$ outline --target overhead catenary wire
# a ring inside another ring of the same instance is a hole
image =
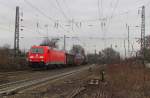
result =
[[[69,14],[72,19],[73,17],[71,14],[70,8],[67,3],[66,0],[63,0],[63,2],[66,7],[66,9],[67,9]]]
[[[106,37],[106,36],[105,32],[109,29],[110,21],[111,20],[106,18],[106,19],[105,23],[104,21],[105,25],[104,24],[105,28],[104,37]],[[117,7],[118,7],[119,0],[116,0],[116,1],[111,14],[110,16],[112,19],[114,12],[115,12]],[[106,39],[104,39],[104,46],[106,46]],[[108,19],[108,24],[106,26],[106,22]]]
[[[5,6],[6,7],[12,10],[15,10],[12,7],[8,6],[5,3],[1,2],[1,5]],[[2,29],[6,31],[13,31],[13,30],[10,30],[6,28],[2,28],[2,27],[0,27]],[[23,28],[25,28],[26,31],[28,29],[28,31],[31,31],[31,28],[26,28],[23,26]],[[37,9],[38,11],[41,11]],[[20,13],[22,15],[22,13]],[[11,24],[12,26],[13,24]],[[42,12],[39,12],[42,13]],[[5,19],[8,20],[8,19]],[[29,3],[29,2],[28,3]],[[23,11],[22,11],[23,12]],[[2,16],[2,15],[1,15]],[[8,16],[8,15],[7,16]],[[4,17],[5,18],[5,17]],[[10,22],[9,22],[10,23]],[[9,25],[10,25],[10,24]],[[30,29],[30,30],[29,30]],[[32,32],[33,32],[33,31]]]
[[[13,7],[11,7],[11,6],[4,3],[5,2],[0,1],[0,5],[1,5],[11,10],[15,10],[15,6]]]
[[[118,6],[119,2],[119,0],[116,0],[116,2],[114,6],[113,10],[110,17],[114,17],[113,16]]]
[[[69,18],[66,14],[58,1],[59,0],[55,0],[57,4],[57,5],[59,8],[62,14],[67,21],[68,22],[72,25],[70,25],[71,27],[72,32],[76,33],[77,31],[74,30],[74,26],[78,27],[79,29],[78,23],[72,18],[74,17]],[[65,0],[64,3],[66,5],[66,9],[67,7],[69,11],[69,9],[68,7]]]
[[[5,28],[0,26],[0,29],[6,31],[8,31],[11,32],[9,31],[14,32],[13,30],[9,28]]]
[[[59,0],[55,0],[58,7],[59,7],[60,11],[66,20],[70,20],[66,14],[58,1]]]
[[[129,9],[127,11],[124,11],[117,14],[113,14],[113,17],[111,13],[111,16],[106,16],[105,18],[107,19],[113,19],[113,18],[117,18],[119,17],[133,12],[133,11],[137,10],[142,7],[141,5],[134,8],[132,9]],[[80,22],[93,22],[93,21],[98,21],[99,20],[99,18],[88,19],[84,20],[82,19],[82,20],[79,20]],[[145,5],[146,7],[150,6],[150,1],[148,3],[142,5]],[[118,2],[119,3],[119,1]],[[111,16],[112,16],[112,17]]]
[[[124,11],[117,14],[111,14],[110,16],[106,16],[105,18],[107,18],[107,19],[113,19],[113,18],[117,18],[123,15],[125,15],[130,13],[134,11],[137,10],[142,7],[142,5],[138,6],[132,9],[128,9],[127,11]],[[96,19],[96,18],[95,19],[80,20],[82,22],[98,21],[99,20],[99,18]],[[143,4],[144,6],[146,6],[146,7],[150,6],[150,1],[145,4]],[[116,3],[116,6],[119,3],[119,1]],[[114,13],[115,10],[113,12]],[[115,8],[115,9],[117,9]],[[111,17],[111,16],[113,16]],[[113,1],[112,1],[113,2]],[[114,8],[113,8],[114,9]]]
[[[53,3],[54,8],[58,10],[63,16],[65,20],[65,22],[69,23],[67,22],[71,23],[68,25],[71,26],[71,28],[72,32],[76,32],[74,30],[74,25],[78,26],[76,22],[74,20],[72,16],[71,18],[69,17],[68,16],[64,11],[62,7],[58,1],[59,0],[55,0],[56,4],[56,5],[55,7]],[[63,1],[63,2],[68,10],[69,12],[70,9],[67,4],[66,1]],[[58,22],[62,22],[60,20],[56,20],[56,23],[55,23],[57,26]],[[51,3],[50,0],[49,3]],[[68,30],[67,32],[69,32]],[[57,7],[56,8],[56,6],[57,6]],[[64,22],[64,21],[63,20],[63,22]],[[70,25],[70,24],[71,24],[72,25]]]
[[[98,0],[98,4],[97,2],[98,6],[98,19],[102,18],[101,17],[100,12],[100,0]]]
[[[103,0],[101,0],[101,16],[103,19]]]
[[[62,14],[65,19],[65,21],[71,20],[70,19],[64,11],[61,6],[59,2],[57,1],[59,0],[55,1],[57,3],[53,4],[49,1],[51,0],[46,0],[50,3],[48,4],[52,4],[49,6],[52,6],[52,8],[56,9],[58,12]],[[69,12],[69,8],[70,9],[66,3],[66,1],[64,0],[63,2],[68,10]],[[55,6],[55,4],[56,4],[56,5]]]
[[[50,20],[54,22],[55,20],[49,16],[47,15],[42,11],[38,8],[36,7],[31,3],[27,0],[24,0],[24,2],[31,6],[33,8],[42,15],[49,19]]]
[[[74,29],[74,25],[75,23],[73,19],[68,18],[68,16],[66,14],[58,1],[59,0],[55,0],[57,5],[59,8],[62,14],[66,20],[71,22],[71,29],[74,33],[75,32]]]
[[[127,12],[123,13],[122,13],[119,15],[123,14],[127,14]],[[113,17],[107,17],[108,19],[111,18],[115,18]],[[84,20],[87,21],[93,21],[91,20]],[[95,21],[97,21],[97,19],[92,20]],[[115,15],[114,15],[115,17],[117,16]]]
[[[56,20],[46,14],[41,10],[35,6],[27,0],[24,0],[24,2],[34,9],[42,15],[54,23],[58,20]],[[68,32],[67,29],[66,31],[60,23],[59,26],[61,28],[66,32]]]
[[[86,36],[87,37],[79,36],[69,36],[70,39],[76,39],[80,40],[83,39],[96,40],[104,40],[104,38],[105,37],[96,37],[92,36],[94,37]],[[106,37],[105,39],[110,40],[125,40],[129,38],[126,37]],[[59,38],[63,39],[65,37],[61,36],[49,36],[52,38]],[[132,37],[129,39],[133,40],[137,40],[136,41],[140,39],[140,37]],[[29,31],[34,31],[31,29],[26,29]],[[39,38],[43,37],[47,37],[43,35],[44,36],[40,36]],[[34,36],[29,36],[32,38],[34,38]]]
[[[113,17],[116,10],[118,6],[119,2],[119,0],[116,0],[115,5],[113,8],[112,12],[110,16],[110,18],[108,18],[108,22],[107,29],[109,29],[110,21],[112,20],[109,20],[113,18],[111,17]]]

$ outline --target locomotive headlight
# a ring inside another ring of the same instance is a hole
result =
[[[34,57],[32,56],[28,57],[31,59]]]
[[[45,60],[42,59],[41,61],[43,62]]]
[[[39,57],[42,59],[45,57],[41,56]]]

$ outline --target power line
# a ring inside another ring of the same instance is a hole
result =
[[[101,20],[103,16],[103,0],[98,0],[98,4],[97,2],[98,6],[98,19]]]
[[[111,17],[113,17],[114,13],[115,12],[117,7],[118,7],[119,1],[120,0],[116,0],[116,2],[112,12]]]
[[[67,9],[69,14],[71,15],[71,13],[70,8],[66,2],[66,0],[63,0],[63,2],[65,5]],[[72,18],[74,17],[72,16],[71,16]]]
[[[121,12],[117,14],[110,14],[112,15],[106,17],[104,18],[110,19],[117,18],[117,16],[120,16],[128,14],[142,7],[143,6],[140,6],[136,7],[132,9],[126,10],[128,11]],[[100,18],[96,19],[90,19],[84,20],[80,20],[80,22],[87,22],[98,21],[99,19]],[[145,4],[145,6],[149,6],[150,4],[150,2],[149,2]],[[118,3],[117,1],[115,5],[118,5],[119,4],[119,0],[118,1]],[[117,7],[116,8],[114,7],[113,9],[116,9]],[[115,10],[112,12],[113,13],[114,13]],[[99,1],[100,0],[98,0],[98,1]],[[98,4],[98,6],[99,6],[99,5]],[[114,18],[114,16],[115,16],[115,17]]]
[[[109,27],[110,23],[110,19],[113,19],[112,18],[118,6],[119,2],[119,0],[116,0],[116,2],[112,12],[110,16],[110,18],[109,17],[108,19],[108,23],[107,30]]]
[[[57,11],[59,11],[63,16],[68,21],[67,19],[69,18],[67,16],[65,13],[62,9],[58,1],[55,1],[56,2],[56,6],[53,5],[53,8],[57,9]],[[47,0],[50,4],[53,4],[49,0]],[[65,6],[67,6],[67,4]],[[52,5],[50,5],[51,7]],[[64,3],[65,3],[65,0]],[[56,7],[56,6],[58,6]],[[69,8],[68,8],[69,9]]]
[[[59,0],[55,0],[58,7],[59,7],[60,11],[66,20],[70,20],[69,19],[63,10],[58,1]]]
[[[75,22],[72,17],[72,19],[71,19],[67,16],[63,9],[58,1],[59,0],[55,0],[58,7],[59,8],[55,7],[59,12],[60,10],[60,12],[66,20],[68,23],[68,20],[71,24],[70,27],[71,25],[71,29],[74,33],[75,32],[73,28],[74,28],[74,23],[77,27],[79,25],[76,23]],[[69,8],[64,0],[64,4],[66,5],[66,8],[68,8],[69,11]],[[55,23],[57,26],[58,28],[58,19],[56,23]],[[67,32],[68,32],[68,31],[67,30]]]
[[[103,18],[103,0],[101,0],[101,14]]]
[[[14,32],[14,31],[8,28],[6,28],[0,27],[1,30]]]
[[[11,7],[10,6],[10,5],[5,4],[5,3],[0,1],[0,3],[1,5],[6,7],[12,10],[15,10]],[[10,3],[10,2],[9,1],[9,3]],[[14,8],[15,8],[15,7],[14,6]]]
[[[51,21],[55,23],[57,20],[55,20],[51,17],[46,14],[38,8],[28,1],[26,0],[24,0],[26,4],[28,4],[30,6],[42,15],[44,16]],[[65,30],[61,25],[60,23],[59,26],[59,27],[63,29],[64,31],[69,32]]]
[[[150,1],[144,5],[146,7],[150,6]]]
[[[98,0],[98,19],[102,18],[100,16],[100,0]]]
[[[71,22],[71,29],[74,33],[75,32],[74,29],[74,25],[78,26],[76,22],[75,24],[75,21],[72,19],[68,18],[63,9],[58,1],[59,0],[55,0],[57,5],[59,8],[62,14],[66,20],[71,20],[70,24]]]
[[[55,20],[47,15],[42,11],[38,8],[33,5],[33,4],[26,0],[24,0],[25,2],[26,3],[36,10],[36,11],[40,13],[44,16],[48,18],[50,20],[54,22]]]

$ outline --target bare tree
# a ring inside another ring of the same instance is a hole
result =
[[[80,45],[73,45],[72,50],[71,48],[70,53],[75,54],[80,54],[85,55],[85,51],[83,47]]]
[[[6,44],[2,47],[0,47],[0,55],[1,55],[5,56],[9,54],[10,46],[9,44]]]
[[[120,55],[119,52],[118,52],[111,48],[107,48],[101,51],[97,54],[92,53],[94,54],[88,54],[87,56],[89,64],[90,63],[105,64],[115,63],[119,63],[121,58],[120,59]]]
[[[114,63],[120,61],[120,53],[111,48],[107,48],[103,50],[101,51],[103,52],[101,52],[104,60],[106,64],[107,63]]]
[[[6,44],[2,47],[5,49],[10,49],[10,45],[8,44]]]
[[[57,44],[59,39],[58,38],[54,38],[50,40],[47,38],[45,38],[40,45],[41,46],[48,46],[52,48],[58,48],[58,44]]]

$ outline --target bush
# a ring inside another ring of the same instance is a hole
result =
[[[1,47],[3,48],[0,48],[0,71],[8,71],[19,70],[23,70],[28,68],[25,56],[19,57],[21,56],[15,57],[13,55],[13,50],[5,47]]]

